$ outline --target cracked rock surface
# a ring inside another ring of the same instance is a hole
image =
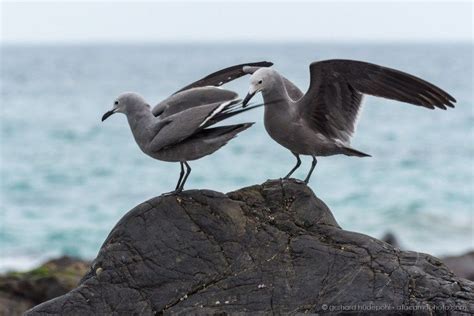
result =
[[[365,235],[341,229],[326,205],[305,185],[291,180],[273,180],[226,194],[203,190],[186,191],[178,196],[163,196],[154,198],[134,208],[122,218],[108,236],[90,270],[75,289],[64,295],[37,306],[29,311],[26,315],[79,315],[100,314],[147,315],[160,314],[171,315],[247,314],[251,315],[349,312],[366,314],[368,310],[404,314],[417,307],[416,314],[474,314],[474,283],[456,276],[438,259],[426,254],[399,250],[384,242]]]

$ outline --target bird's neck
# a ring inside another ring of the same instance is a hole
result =
[[[142,126],[143,121],[149,120],[153,118],[152,114],[148,108],[142,108],[137,110],[136,110],[131,113],[127,113],[127,119],[129,123],[129,124],[132,129],[137,127],[137,125],[141,125]]]
[[[273,84],[269,88],[262,90],[262,94],[266,108],[270,106],[270,107],[277,106],[277,107],[284,106],[292,102],[291,98],[289,96],[285,85],[282,77],[278,73],[278,75],[273,77]]]
[[[274,79],[273,85],[269,88],[262,91],[262,96],[264,100],[265,106],[265,117],[268,118],[272,116],[287,117],[293,115],[292,111],[294,110],[292,106],[293,101],[289,96],[286,87],[282,78],[278,74]]]
[[[130,128],[135,139],[138,144],[141,148],[146,145],[144,142],[153,136],[151,127],[154,119],[156,119],[151,112],[149,108],[143,108],[128,114],[127,113],[127,118]]]

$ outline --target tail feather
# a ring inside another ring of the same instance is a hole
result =
[[[205,127],[205,128],[215,124],[226,119],[246,111],[251,110],[255,108],[263,106],[263,104],[258,104],[246,107],[247,108],[242,108],[241,105],[241,100],[236,100],[237,102],[229,104],[224,110],[218,113],[209,120],[202,126]]]
[[[343,147],[344,151],[344,154],[349,156],[366,157],[372,157],[371,155],[367,154],[349,147]]]
[[[231,138],[236,136],[239,133],[246,129],[247,129],[253,125],[255,123],[251,122],[253,123],[242,123],[233,125],[229,125],[203,129],[197,133],[192,137],[197,138],[216,138],[222,136],[227,136]]]

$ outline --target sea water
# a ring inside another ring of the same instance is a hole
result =
[[[472,44],[289,44],[176,44],[110,45],[7,45],[1,47],[1,131],[0,270],[27,268],[46,258],[65,254],[92,259],[110,230],[127,211],[143,201],[173,189],[179,174],[179,164],[156,161],[141,152],[134,141],[124,115],[116,114],[103,123],[99,120],[103,113],[110,109],[117,95],[125,90],[141,93],[153,105],[187,84],[221,68],[239,63],[266,60],[274,62],[276,68],[305,91],[309,80],[308,63],[317,60],[335,58],[359,59],[396,68],[424,78],[452,94],[458,101],[454,110],[432,110],[372,97],[365,98],[363,112],[352,145],[358,150],[371,154],[372,158],[338,156],[319,158],[317,167],[309,185],[320,198],[326,202],[343,228],[378,237],[390,230],[397,236],[403,248],[437,255],[454,254],[473,249],[473,203],[474,181]],[[255,125],[214,154],[189,164],[194,168],[185,188],[211,189],[225,192],[284,176],[295,165],[293,154],[270,139],[263,126],[263,108],[235,117],[232,122],[256,121]],[[244,96],[247,91],[248,81],[247,76],[227,86]],[[305,158],[295,177],[304,178],[310,166],[310,159]],[[254,101],[262,101],[259,95]]]

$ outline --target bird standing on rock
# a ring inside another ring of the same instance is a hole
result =
[[[135,140],[142,151],[153,158],[164,161],[175,162],[180,162],[181,170],[179,180],[173,193],[181,192],[191,171],[188,161],[195,160],[215,152],[239,133],[250,127],[254,123],[245,123],[214,127],[210,127],[217,123],[259,105],[243,109],[236,93],[232,91],[221,89],[216,87],[247,74],[243,70],[244,66],[258,67],[272,65],[267,62],[261,62],[238,65],[223,69],[189,85],[175,93],[151,109],[147,102],[138,94],[129,92],[121,94],[115,101],[112,109],[103,115],[102,122],[115,113],[122,113],[126,115]]]
[[[256,93],[261,92],[264,100],[264,125],[269,135],[278,143],[291,151],[297,160],[296,164],[284,178],[289,178],[300,165],[300,155],[313,156],[312,166],[304,182],[308,183],[317,162],[316,157],[340,154],[351,156],[366,157],[371,156],[350,147],[350,141],[355,129],[364,94],[386,98],[425,107],[431,109],[453,107],[456,101],[452,96],[432,84],[414,76],[397,70],[361,61],[336,59],[314,62],[310,66],[310,85],[306,94],[275,70],[270,68],[243,67],[245,71],[251,74],[249,91],[243,102],[244,107]]]

